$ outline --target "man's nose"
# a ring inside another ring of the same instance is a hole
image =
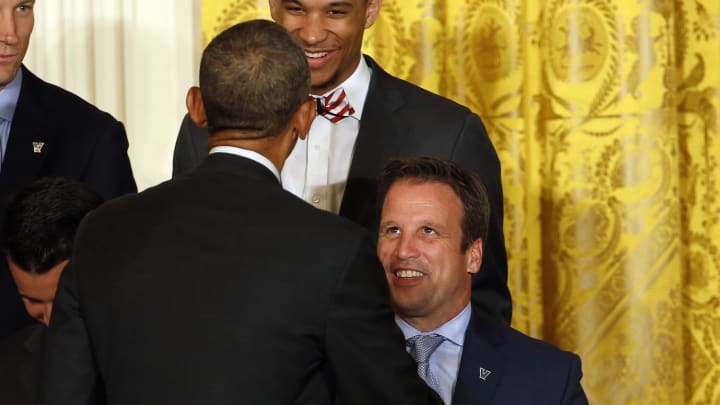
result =
[[[44,308],[42,304],[38,303],[31,303],[25,302],[25,308],[27,313],[34,319],[39,320],[37,321],[42,321]]]
[[[419,252],[417,248],[415,239],[412,235],[402,234],[397,241],[395,248],[395,254],[398,258],[403,259],[412,258],[417,256]]]
[[[2,13],[0,16],[0,41],[8,45],[15,45],[18,40],[16,26],[14,18],[10,15],[6,13]]]
[[[52,303],[47,303],[43,305],[41,316],[39,320],[47,326],[49,326],[50,319],[52,311]]]
[[[327,32],[324,21],[320,16],[310,15],[305,20],[301,28],[297,31],[297,35],[302,44],[311,46],[320,43],[325,40],[327,36]]]

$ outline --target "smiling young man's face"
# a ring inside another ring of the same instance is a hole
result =
[[[14,79],[21,65],[28,48],[31,34],[34,26],[34,16],[33,12],[34,0],[0,0],[0,90],[8,84]]]
[[[382,0],[269,0],[272,18],[294,35],[305,51],[311,73],[313,95],[320,95],[336,87],[352,75],[360,60],[364,30],[372,25],[377,17]]]

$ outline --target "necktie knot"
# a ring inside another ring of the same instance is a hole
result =
[[[336,123],[354,114],[355,110],[350,104],[344,89],[339,88],[326,96],[315,98],[317,106],[317,113],[334,123]]]
[[[431,334],[427,335],[417,335],[410,338],[407,341],[411,348],[410,353],[417,363],[427,363],[432,354],[445,339],[443,336],[436,334]]]

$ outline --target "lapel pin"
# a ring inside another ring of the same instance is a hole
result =
[[[485,381],[487,378],[491,373],[491,371],[481,367],[479,370],[480,371],[479,376],[479,378]]]
[[[33,152],[37,154],[40,154],[44,145],[44,142],[32,142],[33,148]]]

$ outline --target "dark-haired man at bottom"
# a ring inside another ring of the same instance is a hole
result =
[[[519,333],[501,321],[486,316],[470,303],[472,278],[480,268],[488,225],[489,207],[487,194],[478,176],[453,162],[429,158],[410,158],[391,161],[378,179],[380,199],[383,203],[377,251],[385,269],[397,322],[406,339],[407,349],[416,361],[418,374],[440,395],[446,404],[461,405],[482,404],[587,405],[587,400],[580,384],[581,370],[579,357]]]
[[[61,177],[39,178],[16,193],[8,205],[2,232],[4,239],[2,244],[8,266],[28,314],[39,322],[22,329],[0,342],[0,400],[4,403],[16,405],[33,404],[38,388],[38,369],[46,327],[49,321],[59,278],[71,255],[74,237],[78,226],[84,216],[103,202],[102,197],[77,180]]]
[[[86,218],[79,231],[72,260],[61,279],[49,334],[44,392],[46,404],[86,404],[94,391],[104,392],[108,403],[117,404],[344,404],[412,404],[439,403],[437,397],[417,378],[412,360],[403,350],[402,337],[393,320],[387,285],[370,237],[360,226],[313,207],[282,189],[278,174],[298,138],[306,135],[315,113],[315,103],[309,100],[310,76],[304,52],[284,28],[269,21],[256,20],[231,27],[212,40],[202,55],[199,88],[191,88],[186,101],[194,122],[209,125],[210,154],[195,171],[135,195],[112,200]]]

